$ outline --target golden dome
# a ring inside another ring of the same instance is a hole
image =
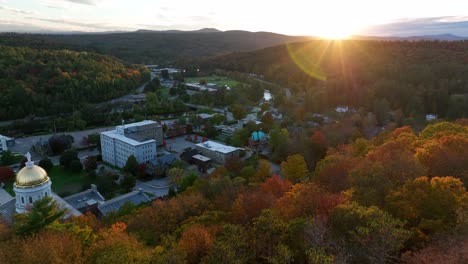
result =
[[[28,157],[28,162],[26,163],[26,167],[23,168],[17,173],[15,185],[20,188],[23,187],[30,187],[34,186],[39,185],[48,181],[49,181],[49,177],[44,169],[40,167],[35,165],[32,161],[31,163],[30,157],[26,156]]]

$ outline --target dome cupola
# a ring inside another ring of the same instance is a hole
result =
[[[49,181],[49,177],[44,169],[34,164],[31,160],[31,156],[29,152],[26,155],[27,161],[25,167],[20,170],[17,174],[15,184],[17,188],[25,188],[37,186]]]

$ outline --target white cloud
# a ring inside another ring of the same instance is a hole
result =
[[[11,8],[7,6],[0,6],[0,10],[4,10],[9,12],[23,14],[34,14],[34,12],[32,11],[27,11],[14,8]]]
[[[100,0],[61,0],[63,1],[70,2],[78,4],[92,5],[96,5],[99,1]]]

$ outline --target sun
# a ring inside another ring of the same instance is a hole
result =
[[[328,21],[317,27],[317,35],[322,38],[329,39],[346,39],[351,37],[354,32],[356,32],[356,27],[351,23],[347,23],[343,21],[338,21],[334,20],[336,21]]]

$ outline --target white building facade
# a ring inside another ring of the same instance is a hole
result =
[[[1,153],[8,150],[8,141],[12,139],[7,137],[6,137],[2,135],[0,135],[0,153]]]
[[[223,164],[229,159],[235,156],[239,157],[240,153],[243,149],[226,145],[217,142],[211,141],[207,141],[202,143],[196,144],[196,150],[200,152],[202,155],[207,157],[218,163]]]
[[[138,140],[136,137],[130,138],[125,135],[125,126],[118,126],[115,130],[102,132],[100,136],[102,157],[103,161],[107,162],[114,166],[121,168],[124,167],[128,159],[132,155],[134,155],[138,163],[144,163],[152,159],[156,158],[157,150],[157,141],[153,139],[144,140],[145,138]]]

